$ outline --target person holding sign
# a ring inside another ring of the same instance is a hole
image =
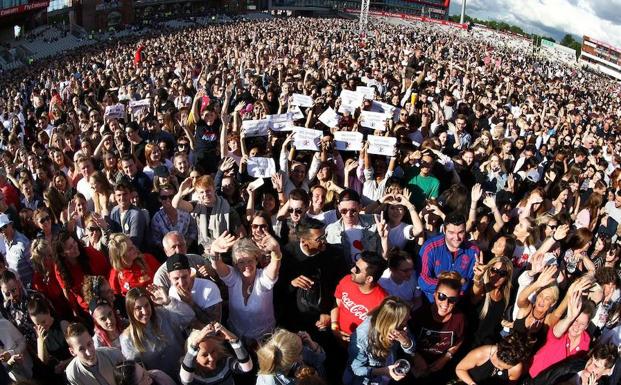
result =
[[[295,148],[291,145],[294,136],[292,132],[286,139],[282,145],[279,161],[280,169],[284,175],[284,181],[283,190],[287,198],[292,191],[297,188],[304,189],[307,193],[309,190],[309,182],[307,174],[307,168],[305,164],[293,160],[295,153]],[[290,153],[287,155],[287,150]]]
[[[386,183],[393,174],[396,163],[396,159],[394,156],[390,158],[389,164],[387,166],[386,157],[376,155],[372,157],[367,150],[369,145],[365,145],[362,150],[361,156],[364,160],[364,183],[362,193],[362,203],[368,205],[369,203],[377,201],[383,197],[386,187]]]

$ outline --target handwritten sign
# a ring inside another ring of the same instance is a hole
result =
[[[363,134],[358,132],[344,131],[338,131],[334,132],[335,148],[340,151],[360,151],[362,148]]]
[[[333,127],[337,127],[340,121],[341,117],[330,107],[328,107],[328,109],[321,114],[318,119],[321,122],[327,126],[331,128]]]
[[[365,99],[373,100],[375,97],[375,90],[373,87],[367,86],[357,86],[356,88],[356,92],[361,93],[363,94]]]
[[[360,125],[374,130],[378,130],[385,131],[386,129],[386,122],[387,118],[385,114],[381,112],[362,111],[360,117]]]
[[[263,119],[259,120],[246,120],[242,122],[242,130],[246,137],[250,137],[267,136],[269,128],[270,123],[268,119]]]
[[[265,117],[269,122],[269,128],[274,131],[291,131],[294,124],[293,121],[293,112],[287,112],[289,113],[269,115]]]
[[[355,110],[361,106],[364,99],[364,94],[358,92],[347,90],[342,90],[341,95],[340,93],[341,104],[339,108],[338,112],[343,113],[348,112],[353,114]]]
[[[138,114],[139,112],[149,108],[151,103],[151,100],[147,98],[148,99],[144,99],[136,101],[130,101],[128,106],[130,114],[133,116]]]
[[[124,119],[125,117],[125,107],[123,104],[119,103],[112,106],[107,106],[104,113],[104,118],[113,119]]]
[[[291,106],[288,111],[288,113],[291,113],[291,119],[295,121],[296,120],[304,119],[304,115],[301,110],[298,106]]]
[[[251,176],[255,178],[268,178],[276,172],[276,168],[275,163],[273,158],[259,157],[252,157],[248,159],[247,166],[247,173]]]
[[[323,132],[319,130],[310,129],[302,127],[294,127],[293,131],[295,132],[294,139],[294,145],[297,150],[304,150],[319,151],[319,146]]]
[[[369,144],[367,152],[368,151],[369,154],[373,154],[389,156],[394,156],[396,151],[395,147],[397,139],[396,137],[386,137],[380,136],[370,135],[366,137]]]
[[[301,107],[312,107],[313,105],[313,100],[311,96],[295,93],[291,96],[290,104],[295,105]]]

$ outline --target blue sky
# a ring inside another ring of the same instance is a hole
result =
[[[565,33],[570,33],[581,39],[584,34],[621,48],[621,0],[467,0],[467,14],[478,18],[500,20],[519,26],[528,32],[551,36],[557,39],[561,39]],[[452,0],[450,10],[451,14],[460,14],[462,0]]]

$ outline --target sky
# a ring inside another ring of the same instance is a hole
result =
[[[621,0],[467,0],[467,14],[480,19],[496,20],[503,21],[521,27],[524,31],[553,37],[559,42],[566,33],[570,33],[581,42],[583,34],[621,48]],[[450,15],[460,13],[462,0],[451,0]]]

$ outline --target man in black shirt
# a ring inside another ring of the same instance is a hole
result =
[[[296,225],[296,234],[299,240],[287,244],[283,251],[284,256],[280,271],[280,276],[277,287],[278,303],[282,306],[281,323],[291,330],[304,330],[313,335],[319,330],[324,330],[330,327],[330,311],[335,305],[334,292],[339,281],[347,272],[346,264],[340,252],[326,242],[325,226],[321,221],[310,218],[306,218]]]

